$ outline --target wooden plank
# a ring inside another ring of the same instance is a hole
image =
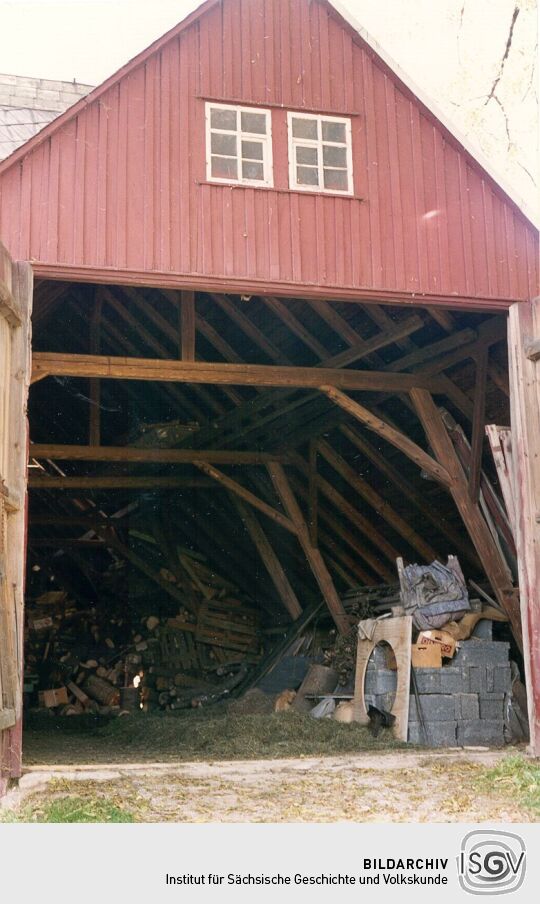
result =
[[[96,477],[92,476],[68,477],[60,477],[45,475],[30,476],[28,484],[29,488],[37,490],[42,489],[70,490],[81,489],[105,489],[109,490],[122,489],[149,489],[200,488],[209,488],[216,485],[211,481],[194,478],[165,477],[109,476]]]
[[[481,350],[476,360],[476,374],[473,417],[473,426],[471,446],[471,462],[469,472],[469,494],[471,499],[475,504],[479,500],[482,465],[482,457],[484,437],[487,381],[489,349],[486,345]]]
[[[515,492],[515,536],[518,555],[519,577],[523,631],[523,652],[527,690],[530,737],[530,751],[534,757],[540,755],[540,500],[540,461],[538,453],[540,446],[540,374],[534,357],[530,357],[526,347],[529,339],[540,340],[540,301],[536,299],[529,303],[515,304],[510,308],[508,341],[509,347],[513,476]]]
[[[89,397],[90,401],[89,406],[89,443],[93,446],[99,446],[101,433],[101,385],[99,380],[95,379],[91,379]],[[103,302],[103,297],[102,290],[98,287],[95,292],[94,301],[90,322],[90,350],[91,354],[99,354],[100,350],[100,333]]]
[[[280,561],[254,513],[235,495],[231,494],[231,498],[255,545],[266,569],[286,610],[294,621],[302,614],[302,608],[282,566]]]
[[[4,280],[0,278],[0,315],[4,317],[12,326],[19,326],[23,318],[18,304],[9,288]]]
[[[447,472],[429,455],[405,435],[390,425],[354,400],[332,387],[322,386],[321,391],[336,404],[370,430],[383,438],[408,457],[440,483],[448,487],[450,483],[450,478]]]
[[[517,590],[513,586],[505,563],[478,506],[470,498],[465,473],[460,463],[439,411],[430,394],[424,390],[412,390],[411,397],[423,426],[428,440],[438,460],[446,468],[452,479],[450,491],[478,554],[486,575],[501,606],[508,615],[516,641],[521,646],[521,626]]]
[[[222,464],[262,464],[272,461],[287,461],[287,456],[261,452],[238,451],[173,449],[140,447],[90,446],[52,444],[30,444],[30,456],[38,460],[43,459],[58,460],[153,463],[189,464],[199,461],[207,461]]]
[[[350,629],[350,623],[334,585],[323,558],[319,550],[312,547],[307,526],[298,503],[290,486],[283,467],[277,463],[271,463],[267,467],[275,488],[289,516],[295,527],[297,536],[328,607],[339,631],[345,635]]]
[[[195,293],[192,291],[181,291],[180,296],[181,334],[181,358],[185,361],[195,361],[195,342],[196,338],[195,319]]]
[[[317,536],[318,530],[318,496],[317,473],[317,439],[312,439],[309,444],[308,469],[309,467],[308,494],[309,501],[308,504],[308,520],[310,539],[313,546],[317,548],[318,544]]]
[[[296,527],[292,520],[288,518],[231,478],[214,468],[207,462],[197,462],[195,466],[254,507],[259,510],[289,532],[296,534]]]
[[[514,538],[516,534],[516,520],[513,476],[513,466],[511,440],[511,430],[493,425],[486,425],[486,430],[495,464],[500,487],[503,497],[507,514]]]
[[[35,352],[33,356],[32,383],[36,382],[48,376],[95,377],[113,379],[225,385],[241,385],[295,388],[317,388],[324,384],[342,389],[389,392],[406,392],[413,388],[427,389],[436,392],[443,392],[443,383],[439,378],[417,374],[397,374],[366,370],[345,370],[321,368],[197,362],[180,362],[175,360],[83,355],[45,352]]]

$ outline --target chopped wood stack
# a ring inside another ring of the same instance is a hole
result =
[[[125,712],[121,702],[135,699],[133,694],[120,693],[127,688],[140,687],[139,708],[175,709],[198,705],[218,699],[244,678],[249,667],[259,661],[262,651],[258,613],[247,600],[239,599],[234,586],[214,573],[197,559],[182,554],[183,565],[191,577],[191,602],[196,601],[197,613],[173,602],[173,615],[169,598],[155,611],[141,613],[130,607],[132,600],[112,599],[105,605],[82,608],[64,591],[46,592],[27,604],[26,643],[26,685],[27,703],[54,710],[63,715],[77,715],[86,712],[113,715]],[[162,569],[162,580],[175,580]]]

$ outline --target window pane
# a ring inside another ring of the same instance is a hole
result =
[[[220,133],[212,133],[211,138],[211,153],[229,156],[236,156],[237,152],[236,135],[231,135]]]
[[[318,177],[318,170],[315,168],[304,166],[297,166],[297,183],[300,185],[307,185],[318,186],[319,182]]]
[[[323,164],[326,166],[347,168],[347,152],[345,147],[340,147],[329,145],[323,145]]]
[[[261,113],[241,112],[241,128],[243,132],[247,132],[259,134],[266,134],[266,115]]]
[[[244,159],[257,160],[263,160],[263,146],[261,142],[255,141],[248,141],[244,140],[242,143],[242,156]]]
[[[318,137],[318,125],[316,119],[300,118],[292,117],[292,131],[293,137],[312,139],[316,140]]]
[[[324,186],[328,189],[348,191],[348,178],[346,170],[324,169]]]
[[[237,179],[237,162],[236,158],[229,158],[212,156],[211,161],[211,171],[213,177],[218,178]]]
[[[236,110],[228,110],[217,108],[211,108],[211,127],[232,131],[236,131],[237,125],[237,114]]]
[[[296,163],[301,164],[313,165],[317,166],[318,162],[318,151],[316,147],[307,147],[297,146],[296,151]]]
[[[345,124],[322,120],[322,137],[324,141],[329,141],[345,143],[346,141],[346,131]]]
[[[264,171],[263,164],[258,162],[244,161],[242,163],[242,175],[244,179],[257,180],[264,181]]]

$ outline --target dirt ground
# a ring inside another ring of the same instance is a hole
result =
[[[407,751],[273,760],[258,760],[212,763],[206,762],[128,765],[124,764],[95,767],[30,767],[21,782],[22,798],[12,800],[12,806],[28,815],[21,821],[52,821],[43,817],[50,803],[71,796],[84,809],[84,801],[120,807],[131,822],[210,822],[436,822],[532,822],[535,816],[502,787],[480,781],[488,769],[498,768],[508,755],[501,752],[412,753]]]

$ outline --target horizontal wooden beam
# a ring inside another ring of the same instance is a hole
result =
[[[48,376],[56,376],[223,385],[241,385],[296,388],[317,388],[322,385],[331,385],[341,389],[392,392],[406,392],[414,388],[428,389],[432,392],[443,392],[443,383],[436,377],[427,377],[422,374],[398,374],[364,370],[343,370],[337,369],[265,365],[193,362],[159,359],[133,358],[36,352],[33,356],[32,383],[36,382]]]
[[[379,304],[430,306],[441,306],[457,311],[506,311],[516,298],[485,295],[458,295],[384,289],[354,288],[331,286],[303,285],[300,290],[298,284],[291,282],[232,278],[225,276],[198,276],[170,271],[156,271],[73,265],[58,263],[48,263],[36,261],[31,264],[36,279],[125,286],[154,287],[175,290],[186,288],[204,292],[223,292],[238,295],[279,296],[287,298],[318,299],[329,304],[328,300],[361,303],[375,302]]]
[[[134,447],[64,445],[55,444],[31,444],[29,452],[31,458],[57,460],[82,460],[87,461],[186,464],[191,464],[200,461],[206,461],[218,464],[265,464],[272,461],[287,461],[287,456],[260,452],[238,451],[173,449]]]
[[[13,326],[21,325],[22,319],[21,313],[13,295],[4,281],[5,280],[0,279],[0,314]]]
[[[433,478],[448,488],[452,480],[446,469],[414,442],[401,432],[340,391],[332,387],[320,387],[322,391],[336,404],[361,423],[368,429],[386,440],[410,459]]]
[[[112,476],[72,476],[60,477],[45,475],[30,476],[28,485],[30,489],[49,489],[64,490],[87,489],[155,489],[194,488],[209,488],[214,486],[213,481],[196,478],[162,477]]]

